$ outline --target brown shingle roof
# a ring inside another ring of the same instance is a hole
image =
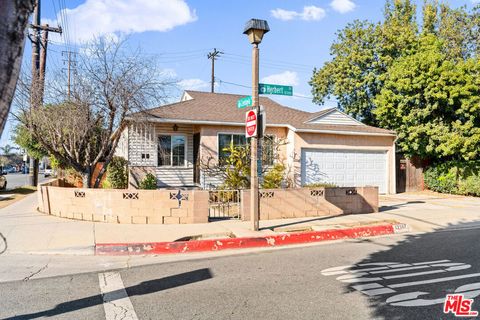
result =
[[[245,96],[235,94],[213,93],[194,91],[184,91],[191,99],[155,108],[146,111],[147,115],[162,119],[171,119],[196,122],[200,122],[204,121],[225,123],[226,124],[245,123],[245,109],[238,109],[236,105],[238,99]],[[260,104],[265,107],[267,115],[267,125],[289,125],[295,128],[299,131],[308,130],[343,131],[388,134],[395,135],[393,131],[383,129],[364,125],[335,125],[304,123],[313,118],[317,117],[331,110],[329,109],[313,113],[303,111],[282,105],[266,97],[260,97]]]

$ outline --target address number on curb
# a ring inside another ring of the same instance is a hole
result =
[[[402,233],[409,232],[409,228],[407,224],[401,223],[397,224],[395,224],[393,225],[394,233]]]

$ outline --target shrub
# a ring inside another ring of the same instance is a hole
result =
[[[284,178],[285,167],[282,163],[277,163],[265,174],[263,182],[261,187],[267,189],[281,188]]]
[[[102,183],[102,187],[108,187],[116,189],[124,189],[128,187],[128,176],[127,161],[122,157],[113,157],[107,168],[106,182]]]
[[[447,193],[463,195],[469,195],[480,196],[480,177],[479,173],[480,169],[480,161],[449,161],[433,165],[426,170],[424,174],[424,181],[427,188],[431,190],[443,193]]]
[[[460,180],[458,184],[458,193],[463,195],[480,196],[480,177],[477,175],[470,175],[472,176],[468,176],[465,180]]]
[[[148,173],[145,177],[140,183],[139,188],[141,189],[152,190],[156,190],[157,188],[157,183],[155,175],[151,174],[153,173]]]

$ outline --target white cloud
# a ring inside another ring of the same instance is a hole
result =
[[[290,71],[286,71],[278,74],[274,74],[263,78],[261,80],[262,83],[275,84],[294,86],[298,85],[299,81],[298,73]]]
[[[290,11],[278,8],[270,11],[273,17],[281,20],[286,21],[295,19],[298,15],[298,13],[294,11]]]
[[[186,90],[200,90],[205,89],[210,86],[210,83],[200,79],[193,78],[191,79],[185,79],[178,82],[178,85],[181,89]]]
[[[325,17],[326,13],[323,8],[318,7],[311,5],[313,6],[304,6],[303,11],[301,12],[286,10],[278,8],[271,11],[271,15],[275,18],[285,21],[287,21],[295,19],[299,19],[307,21],[320,20]]]
[[[91,39],[95,36],[100,36],[112,34],[118,34],[127,35],[133,33],[139,33],[147,31],[154,31],[163,32],[171,30],[175,27],[195,21],[197,18],[195,11],[190,9],[185,0],[87,0],[86,2],[72,9],[65,9],[64,14],[67,22],[67,26],[62,26],[66,32],[68,30],[70,40],[77,43],[87,41]],[[58,13],[58,23],[61,24],[65,19],[61,19],[63,15]],[[51,25],[56,25],[57,21],[45,21]]]
[[[355,9],[356,6],[354,2],[350,0],[333,0],[330,4],[331,7],[336,11],[342,14],[349,12]]]
[[[175,70],[171,68],[166,68],[162,70],[161,71],[161,75],[168,78],[176,78],[177,76],[177,74]]]

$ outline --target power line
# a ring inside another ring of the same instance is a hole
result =
[[[218,81],[221,85],[223,83],[227,84],[244,88],[251,89],[251,86],[244,85],[236,83],[226,81],[218,79]],[[313,100],[313,97],[301,95],[295,94],[291,95],[294,97],[302,98],[306,99]],[[330,99],[323,99],[326,101],[330,102],[337,103],[337,101]]]
[[[270,69],[281,70],[289,69],[300,73],[307,74],[311,74],[313,70],[308,70],[304,68],[294,67],[296,66],[277,65],[261,61],[260,63],[262,68]],[[249,65],[252,64],[245,61],[235,59],[230,57],[221,57],[220,60],[231,63],[235,64],[244,65]]]

